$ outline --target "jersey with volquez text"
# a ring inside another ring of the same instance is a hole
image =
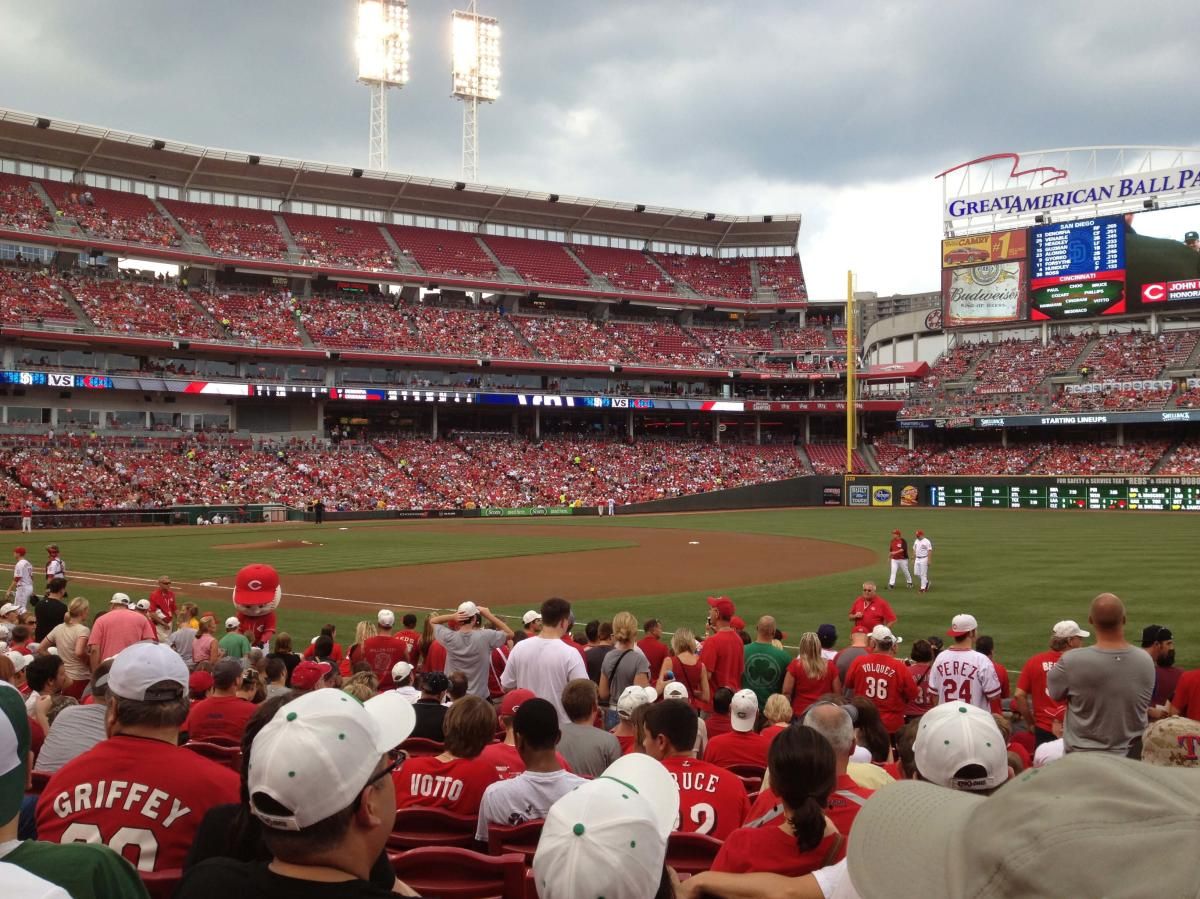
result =
[[[671,774],[679,788],[679,815],[674,829],[679,832],[704,834],[722,840],[741,825],[749,811],[750,805],[747,792],[740,778],[723,768],[698,759],[682,757],[669,757],[661,762]]]
[[[939,654],[930,670],[927,682],[928,688],[936,703],[963,701],[987,711],[991,711],[991,700],[1000,697],[1000,685],[994,666],[988,657],[974,650],[959,650],[949,649]]]
[[[393,776],[396,789],[396,804],[398,809],[413,807],[437,807],[456,814],[477,815],[484,790],[499,778],[496,767],[481,757],[440,761],[436,756],[409,758]]]
[[[879,711],[885,729],[891,734],[904,727],[904,714],[907,703],[917,697],[918,689],[906,665],[892,656],[880,653],[873,653],[856,659],[851,663],[844,687],[855,695],[865,696],[873,702]]]
[[[50,779],[37,802],[37,838],[58,843],[84,842],[104,844],[122,855],[141,872],[162,871],[182,866],[201,820],[212,806],[239,802],[239,774],[187,750],[158,740],[120,735],[109,738],[62,767]]]

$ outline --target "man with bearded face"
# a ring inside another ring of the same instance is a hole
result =
[[[1183,672],[1174,666],[1175,652],[1172,630],[1164,626],[1152,624],[1143,629],[1141,646],[1155,661],[1156,668],[1155,687],[1151,706],[1162,706],[1172,699]]]

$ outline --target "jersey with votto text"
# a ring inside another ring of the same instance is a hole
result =
[[[477,815],[484,790],[491,784],[500,779],[496,767],[481,757],[443,761],[434,756],[409,758],[393,776],[396,788],[396,808],[423,807],[437,807],[456,814]]]
[[[851,663],[846,679],[845,688],[854,694],[864,696],[872,701],[877,708],[885,728],[890,734],[900,730],[904,725],[905,708],[910,701],[917,698],[917,687],[906,665],[894,657],[880,653],[873,653],[857,658]]]
[[[894,537],[890,542],[889,550],[890,558],[899,560],[908,558],[908,548],[907,541],[901,537]]]
[[[948,649],[938,655],[929,673],[927,682],[929,691],[938,703],[961,701],[974,705],[986,711],[991,711],[991,701],[1000,697],[1000,684],[993,664],[988,657],[974,650],[958,650]]]
[[[750,808],[748,795],[740,778],[720,766],[697,759],[684,757],[669,757],[662,761],[679,787],[679,815],[674,829],[679,832],[703,834],[723,840],[745,820]]]
[[[107,845],[144,873],[182,867],[202,818],[212,806],[239,802],[240,778],[236,772],[183,748],[153,739],[117,735],[104,741],[59,769],[49,780],[37,804],[37,838],[56,843],[87,842]]]

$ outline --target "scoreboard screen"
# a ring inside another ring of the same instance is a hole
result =
[[[1118,216],[1043,225],[1032,229],[1029,301],[1031,320],[1085,318],[1120,313],[1126,310],[1126,253],[1124,220]]]
[[[1102,510],[1178,511],[1200,511],[1200,485],[1137,485],[1116,483],[1012,485],[956,483],[935,484],[928,487],[929,506],[937,507],[1002,508],[1024,509],[1029,508]]]

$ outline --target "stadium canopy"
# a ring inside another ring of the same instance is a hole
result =
[[[303,202],[486,223],[723,249],[796,246],[801,220],[800,214],[734,216],[475,184],[199,146],[0,108],[0,156],[22,162],[176,187],[187,200],[187,191],[209,191],[271,198],[282,204]]]
[[[885,383],[919,379],[928,374],[930,367],[928,363],[923,361],[918,362],[896,363],[885,363],[873,365],[869,368],[858,373],[859,380]]]

